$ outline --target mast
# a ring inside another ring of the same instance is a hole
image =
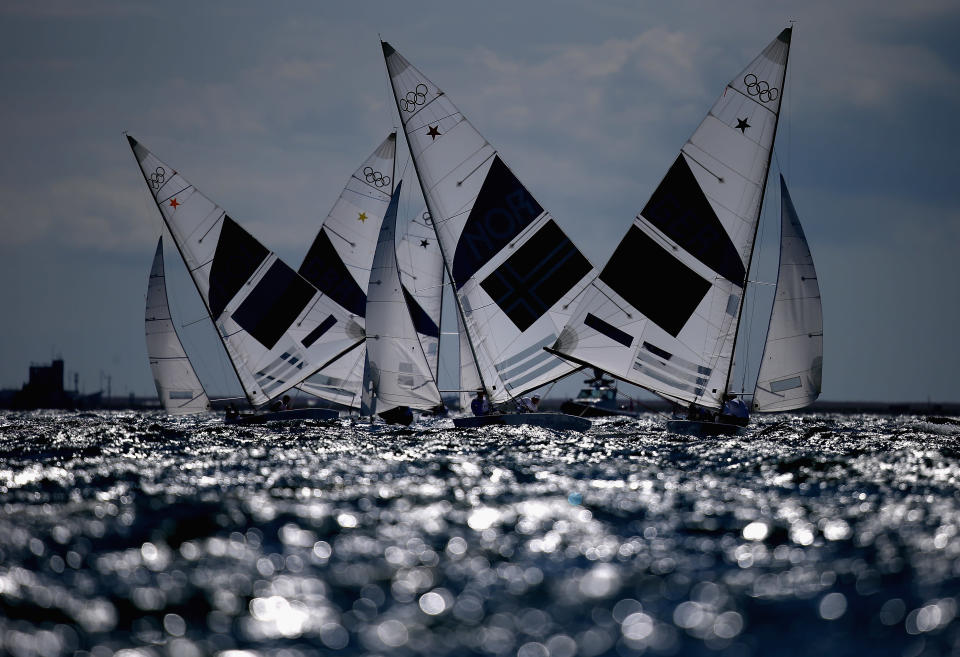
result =
[[[190,277],[195,286],[218,337],[225,351],[228,351],[228,360],[237,377],[249,405],[255,408],[257,404],[254,404],[250,395],[243,383],[242,378],[232,358],[229,357],[229,350],[212,314],[208,304],[193,275]],[[158,203],[156,197],[151,193],[162,219],[168,230],[173,234],[173,231]],[[137,168],[141,171],[141,175],[149,190],[150,188],[150,182],[147,178],[134,151],[135,161],[136,159],[138,164]],[[184,254],[177,239],[172,239],[183,262],[186,263],[187,259]],[[128,135],[125,135],[132,150],[133,151],[136,140]]]
[[[758,217],[753,233],[743,287],[744,293],[738,308],[733,343],[733,348],[731,352],[731,361],[724,387],[724,394],[728,393],[734,366],[734,360],[741,321],[752,262],[756,245],[756,241],[760,222]],[[774,133],[766,165],[766,174],[764,178],[764,184],[761,191],[760,206],[760,212],[762,213],[766,190],[768,184],[769,172],[772,160],[777,130],[781,112],[777,111],[774,123]],[[786,56],[784,62],[783,85],[785,93],[787,68],[789,61],[789,54],[792,43],[792,26],[783,30],[789,33],[789,38]]]
[[[411,153],[411,157],[420,188],[431,216],[431,223],[440,249],[445,271],[448,279],[453,286],[454,298],[458,313],[464,330],[481,386],[488,398],[492,398],[484,380],[479,365],[474,344],[468,328],[463,308],[457,292],[456,282],[449,267],[449,262],[434,219],[436,213],[430,204],[429,196],[424,188],[416,158]],[[390,84],[391,92],[394,97],[398,114],[403,122],[401,110],[392,82],[388,80]],[[381,40],[381,46],[384,51],[385,63],[387,55],[385,47],[391,47]],[[439,338],[438,340],[438,363],[439,361]]]

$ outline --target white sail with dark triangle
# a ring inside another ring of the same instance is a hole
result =
[[[727,387],[732,357],[780,109],[791,33],[788,27],[727,85],[719,99],[687,142],[597,278],[577,300],[575,312],[552,350],[575,362],[596,367],[655,392],[668,399],[719,409]]]
[[[776,292],[762,360],[754,395],[754,409],[763,412],[785,411],[806,407],[818,398],[821,390],[823,345],[821,297],[817,277],[809,247],[785,183],[781,175],[781,225],[780,260]]]
[[[502,401],[566,375],[576,367],[543,351],[543,347],[553,344],[569,316],[568,305],[595,274],[591,264],[570,241],[550,214],[536,201],[505,164],[499,154],[465,118],[445,93],[390,46],[383,42],[383,50],[397,105],[421,187],[455,288],[459,314],[465,325],[470,356],[475,357],[479,377],[494,401]]]
[[[248,233],[221,208],[202,194],[181,175],[132,138],[128,138],[148,187],[200,294],[249,400],[255,406],[263,405],[353,348],[363,340],[363,329],[351,316],[350,312],[319,291]]]
[[[398,228],[397,263],[404,295],[430,369],[438,377],[440,326],[443,290],[443,260],[428,212],[420,212],[403,222],[404,228]]]
[[[392,193],[396,147],[396,132],[389,135],[352,174],[320,228],[297,272],[322,292],[351,313],[357,325],[362,328],[365,324],[366,294],[377,237]],[[359,408],[364,362],[363,346],[361,342],[357,348],[303,382],[298,388],[324,400]]]
[[[440,405],[441,399],[434,377],[421,345],[398,269],[396,253],[396,218],[400,187],[394,193],[379,234],[366,299],[366,362],[361,410],[362,415],[382,414],[398,407],[430,409]]]
[[[145,312],[145,333],[148,358],[160,401],[167,414],[176,415],[204,412],[210,408],[209,400],[182,346],[171,317],[166,288],[162,241],[162,236],[158,242],[149,278]]]

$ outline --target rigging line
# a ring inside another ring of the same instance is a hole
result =
[[[185,324],[181,324],[181,329],[186,328],[198,323],[206,321],[210,318],[205,316],[198,319],[189,322]]]

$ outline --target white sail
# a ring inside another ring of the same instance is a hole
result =
[[[161,236],[158,243],[149,278],[145,312],[145,329],[147,352],[159,399],[166,412],[172,415],[196,413],[209,410],[210,406],[208,398],[183,348],[170,315],[166,286]]]
[[[134,139],[127,136],[149,189],[215,325],[249,401],[256,406],[263,405],[356,346],[363,338],[363,329],[344,308],[315,288],[248,233],[221,208],[203,195],[181,175]]]
[[[351,175],[339,197],[322,224],[298,271],[303,277],[353,315],[358,326],[363,327],[366,304],[366,294],[377,237],[392,193],[396,147],[396,132],[389,135]],[[362,342],[357,348],[309,378],[298,387],[302,390],[325,400],[353,407],[359,407],[364,363],[364,353]]]
[[[404,293],[418,335],[431,370],[436,378],[438,374],[440,323],[443,289],[443,260],[428,212],[421,212],[405,222],[405,227],[399,231],[397,246],[397,262]]]
[[[366,300],[367,333],[366,338],[366,363],[361,410],[362,415],[380,414],[401,406],[428,410],[441,404],[440,395],[417,333],[397,266],[395,229],[400,186],[394,194],[379,234]]]
[[[815,268],[806,238],[784,180],[781,175],[781,224],[780,261],[776,292],[762,360],[754,395],[754,409],[763,412],[785,411],[805,407],[817,399],[821,390],[823,345],[821,297]]]
[[[495,150],[465,118],[445,93],[385,42],[383,50],[398,109],[424,196],[454,285],[479,374],[493,401],[503,401],[566,375],[576,367],[543,351],[543,347],[552,345],[569,317],[568,305],[595,274],[591,264],[568,239],[559,226],[512,173]]]
[[[788,27],[727,85],[723,93],[689,140],[597,278],[577,300],[575,313],[552,349],[571,360],[596,367],[673,400],[719,409],[727,386],[745,288],[779,114],[791,33]]]

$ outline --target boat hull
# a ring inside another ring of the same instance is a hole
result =
[[[275,422],[313,420],[329,420],[339,418],[339,411],[321,408],[306,408],[304,409],[297,409],[231,416],[225,418],[225,424],[262,424],[268,422]]]
[[[559,413],[515,413],[509,414],[459,417],[453,419],[454,426],[458,428],[473,428],[491,425],[528,425],[557,430],[565,430],[586,431],[592,426],[591,422],[585,418]]]
[[[635,417],[639,414],[635,411],[607,408],[598,405],[584,404],[572,400],[568,400],[563,403],[560,409],[562,413],[580,417],[609,417],[622,416]]]
[[[694,420],[668,420],[666,424],[668,432],[679,434],[703,437],[726,435],[737,435],[744,432],[745,427],[739,425],[726,423]]]

